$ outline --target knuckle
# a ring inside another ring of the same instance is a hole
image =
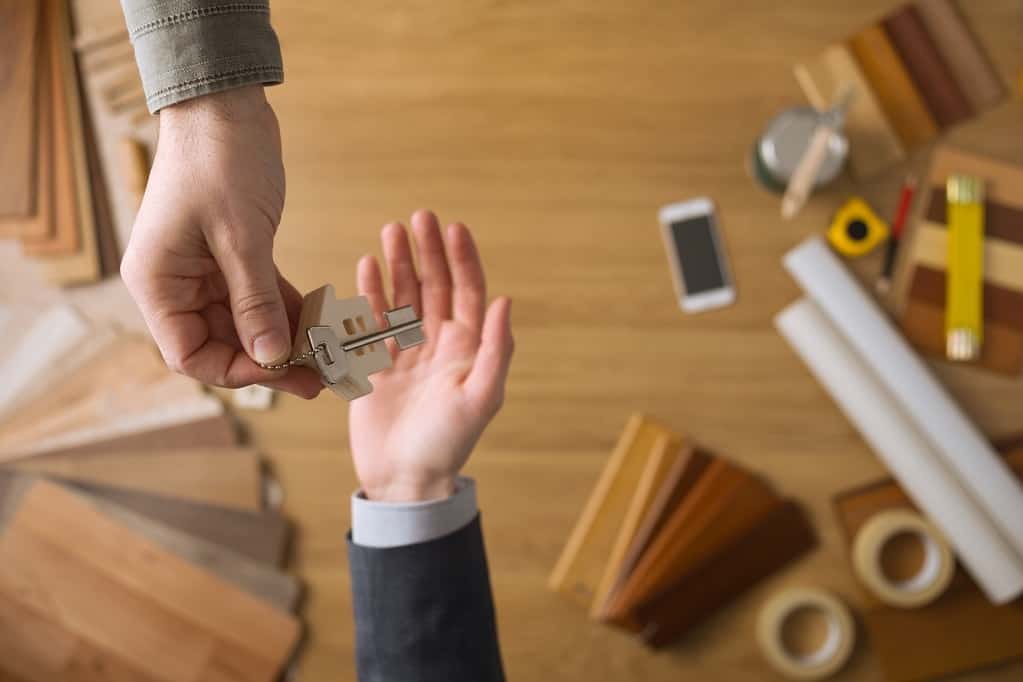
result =
[[[233,311],[243,319],[256,319],[275,314],[280,311],[282,304],[278,295],[270,290],[258,290],[239,295],[232,304]]]

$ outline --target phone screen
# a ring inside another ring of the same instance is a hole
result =
[[[723,288],[728,284],[722,270],[713,232],[714,228],[712,215],[705,215],[671,223],[671,230],[676,250],[676,257],[681,269],[686,291],[690,295]]]

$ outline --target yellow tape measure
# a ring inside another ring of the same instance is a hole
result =
[[[858,197],[853,197],[847,201],[836,214],[827,233],[828,242],[841,254],[850,257],[859,257],[867,254],[888,238],[890,234],[890,227],[870,207],[864,200]]]
[[[946,340],[946,355],[950,360],[969,361],[979,358],[983,331],[983,280],[984,212],[983,183],[979,178],[963,175],[953,175],[948,178],[946,187],[948,228],[949,232],[945,322]]]

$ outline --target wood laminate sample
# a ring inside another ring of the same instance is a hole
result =
[[[35,211],[35,110],[37,57],[37,33],[40,11],[39,0],[0,0],[0,38],[4,46],[5,54],[0,73],[0,108],[3,112],[4,132],[0,139],[0,168],[4,168],[4,180],[0,185],[0,216],[28,217]]]

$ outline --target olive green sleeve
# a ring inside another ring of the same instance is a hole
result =
[[[283,68],[279,42],[270,22],[269,0],[234,2],[227,0],[121,0],[150,112],[184,100],[249,84],[277,84],[283,81]]]

